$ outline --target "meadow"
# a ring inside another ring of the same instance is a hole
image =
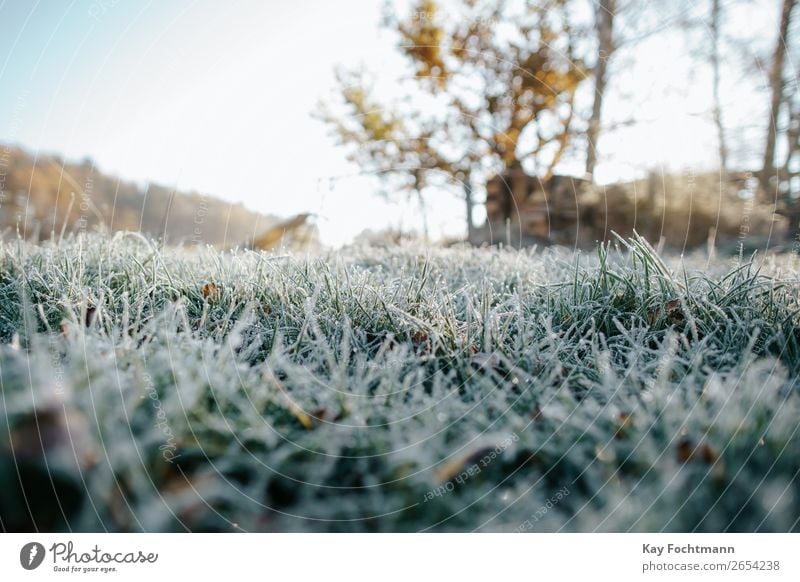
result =
[[[705,254],[660,257],[642,238],[625,239],[584,254],[562,249],[388,248],[357,247],[308,255],[164,247],[139,235],[81,235],[54,244],[11,241],[0,245],[0,529],[14,531],[800,531],[800,398],[799,263],[795,254],[709,257]]]

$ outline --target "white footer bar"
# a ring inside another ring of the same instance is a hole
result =
[[[383,534],[379,535],[267,534],[1,534],[0,539],[0,580],[167,580],[179,576],[189,582],[195,579],[237,582],[257,576],[262,580],[372,582],[379,580],[401,580],[417,582],[432,580],[468,581],[473,580],[715,580],[728,579],[762,581],[800,580],[800,534]]]

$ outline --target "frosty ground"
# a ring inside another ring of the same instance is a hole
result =
[[[57,244],[2,243],[0,282],[0,528],[13,531],[800,531],[799,437],[800,397],[799,264],[796,255],[660,257],[640,238],[578,254],[565,250],[361,248],[311,255],[164,248],[136,235],[104,236],[80,236]]]

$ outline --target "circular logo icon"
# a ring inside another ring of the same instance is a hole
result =
[[[30,542],[23,546],[20,552],[20,562],[23,568],[27,570],[32,570],[41,565],[45,557],[45,549],[43,545],[37,542]]]

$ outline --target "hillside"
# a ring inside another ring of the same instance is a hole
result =
[[[258,213],[215,197],[193,192],[174,191],[164,185],[150,184],[145,187],[104,173],[90,161],[70,162],[55,156],[44,155],[35,159],[30,153],[15,147],[0,145],[0,231],[14,236],[18,230],[26,239],[43,240],[65,233],[93,230],[99,226],[111,231],[139,231],[170,243],[208,244],[224,247],[247,243],[282,220],[277,217]]]

